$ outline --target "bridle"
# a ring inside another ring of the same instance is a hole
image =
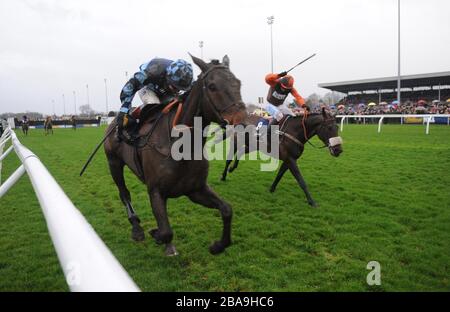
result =
[[[230,121],[222,117],[222,114],[232,107],[235,106],[239,105],[239,103],[232,103],[224,107],[223,109],[219,110],[211,99],[207,90],[206,81],[206,77],[213,71],[217,69],[224,69],[228,70],[228,67],[223,65],[213,65],[213,66],[208,69],[208,70],[204,72],[199,75],[197,81],[201,81],[202,85],[202,90],[205,95],[206,99],[211,105],[210,105],[214,114],[217,118],[219,120],[219,124],[221,128],[225,128],[226,126],[230,124]]]
[[[342,138],[339,136],[335,137],[332,137],[328,139],[328,142],[321,147],[317,147],[312,144],[309,140],[307,142],[312,146],[315,148],[324,148],[328,147],[330,149],[337,145],[343,144],[342,143]],[[327,117],[321,122],[320,126],[316,132],[317,133],[319,133],[321,129],[322,129],[328,125],[328,124],[333,122],[335,118],[331,117]]]
[[[302,118],[301,123],[305,140],[305,142],[301,142],[293,137],[282,131],[283,128],[287,120],[287,119],[284,121],[281,127],[279,132],[292,140],[297,144],[299,145],[303,145],[307,143],[313,147],[317,149],[328,148],[326,147],[331,148],[337,145],[342,144],[342,140],[339,136],[335,137],[329,138],[328,142],[322,146],[318,147],[309,141],[308,135],[306,127],[306,119],[308,118],[309,114],[310,113],[305,113]],[[334,118],[330,117],[326,118],[324,118],[324,119],[321,123],[319,128],[315,131],[316,135],[322,129],[328,125],[329,123],[334,121]]]

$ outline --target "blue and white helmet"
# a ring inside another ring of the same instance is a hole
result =
[[[179,59],[174,61],[168,66],[166,70],[167,74],[166,78],[168,83],[173,86],[180,90],[188,90],[192,83],[193,77],[193,69],[191,64],[181,59]]]

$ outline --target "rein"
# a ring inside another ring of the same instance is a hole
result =
[[[281,126],[280,130],[278,131],[281,135],[285,136],[300,146],[304,146],[305,143],[307,143],[314,148],[319,149],[321,149],[329,147],[329,145],[325,144],[324,145],[319,147],[310,142],[308,138],[306,126],[305,122],[309,115],[309,114],[306,110],[301,121],[301,124],[303,128],[303,133],[305,138],[305,142],[304,143],[288,133],[283,131],[282,130],[285,124],[290,117],[290,115],[286,118]],[[328,121],[328,119],[324,119],[324,122]],[[323,125],[320,126],[323,127]]]
[[[226,111],[233,106],[238,105],[237,103],[233,103],[227,106],[221,110],[218,110],[216,106],[209,96],[209,95],[206,89],[206,83],[205,78],[213,71],[217,69],[228,69],[228,67],[223,65],[216,65],[211,67],[206,71],[198,76],[197,82],[201,81],[202,85],[202,91],[207,101],[212,105],[210,105],[214,113],[220,122],[220,126],[223,128],[230,123],[229,121],[223,118],[221,114]],[[137,147],[142,147],[147,145],[148,141],[152,134],[157,124],[162,116],[167,114],[178,104],[176,113],[174,118],[172,122],[172,128],[176,127],[182,115],[184,103],[177,99],[175,99],[164,107],[151,128],[146,135],[141,137],[145,137],[142,144],[138,143]],[[199,103],[195,116],[200,114],[201,105],[203,104]],[[185,125],[185,129],[191,129],[194,127]]]
[[[202,90],[203,94],[207,100],[209,102],[214,114],[215,114],[219,121],[220,126],[223,128],[230,122],[222,117],[222,113],[223,113],[233,106],[237,105],[237,103],[232,103],[219,111],[216,106],[210,97],[206,89],[206,78],[213,70],[220,69],[228,69],[228,67],[221,65],[217,65],[210,68],[205,72],[199,75],[198,79],[202,84]],[[172,123],[172,129],[177,125],[180,118],[182,114],[183,108],[183,103],[177,99],[175,99],[166,106],[162,111],[163,114],[167,114],[176,104],[178,104],[177,111]],[[200,114],[200,109],[198,109],[195,115]],[[186,128],[192,128],[192,126],[186,126]]]
[[[307,132],[305,124],[305,121],[308,115],[307,111],[305,111],[305,113],[302,119],[302,124],[304,131],[305,138],[307,143],[314,148],[319,149],[327,148],[329,145],[324,144],[323,146],[319,147],[315,146],[314,144],[310,142],[307,136]],[[328,120],[324,119],[324,123],[325,122]],[[320,126],[323,127],[323,125]]]
[[[226,119],[222,117],[222,113],[223,113],[233,106],[238,105],[238,103],[232,103],[220,110],[218,110],[216,106],[212,100],[211,99],[208,92],[207,91],[206,80],[205,78],[213,71],[217,69],[227,69],[228,71],[228,67],[223,65],[215,65],[211,67],[207,70],[207,71],[198,76],[198,80],[202,80],[202,89],[205,96],[208,101],[209,102],[214,114],[215,114],[219,121],[219,126],[220,124],[221,128],[225,128],[225,126],[230,124],[230,122]]]
[[[172,128],[174,128],[178,123],[179,119],[180,119],[183,108],[183,102],[177,99],[175,99],[167,105],[162,111],[163,114],[167,114],[176,104],[178,104],[176,113],[174,118],[172,122]]]

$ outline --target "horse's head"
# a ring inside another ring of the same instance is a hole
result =
[[[229,69],[229,57],[225,55],[221,63],[217,60],[207,63],[200,59],[191,55],[193,61],[202,71],[196,82],[200,95],[202,114],[208,121],[212,121],[217,123],[223,127],[227,125],[234,125],[242,123],[247,116],[245,105],[242,100],[240,89],[241,89],[241,83]]]
[[[340,136],[338,136],[338,128],[335,116],[328,114],[324,107],[322,109],[322,120],[316,132],[319,138],[329,149],[331,155],[337,157],[343,152],[342,145],[342,140]]]

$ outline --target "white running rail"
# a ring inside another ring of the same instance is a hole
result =
[[[0,169],[2,160],[14,149],[22,164],[0,187],[0,198],[14,185],[23,174],[27,172],[43,212],[51,238],[68,284],[71,291],[89,292],[94,291],[103,291],[136,292],[140,290],[121,265],[83,216],[70,200],[35,154],[20,143],[14,131],[8,126],[0,139]],[[3,148],[10,139],[12,145],[2,155]]]
[[[426,123],[426,134],[429,134],[429,127],[431,120],[435,117],[442,117],[447,118],[447,125],[450,125],[450,114],[406,114],[403,115],[399,114],[398,115],[392,114],[386,114],[384,115],[337,115],[336,118],[341,118],[341,125],[340,130],[343,131],[344,125],[344,121],[353,118],[360,118],[364,119],[376,118],[380,118],[378,122],[378,133],[380,133],[383,120],[386,118],[394,118],[398,119],[401,118],[402,125],[404,118],[423,118],[423,122]]]

